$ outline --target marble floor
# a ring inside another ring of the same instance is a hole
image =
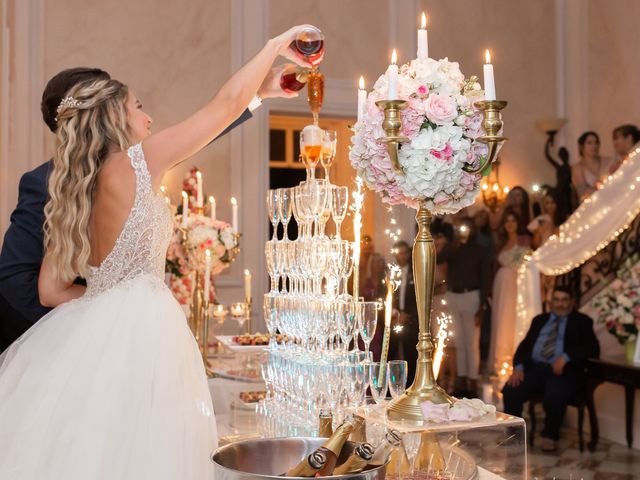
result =
[[[580,453],[577,431],[570,429],[563,429],[558,451],[552,454],[541,452],[539,438],[536,438],[536,445],[528,451],[529,480],[537,480],[582,480],[629,480],[640,479],[640,450],[629,449],[625,446],[611,442],[601,438],[595,452],[590,452],[585,448],[585,452]]]

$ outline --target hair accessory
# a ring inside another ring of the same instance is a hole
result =
[[[57,112],[59,113],[63,110],[67,108],[76,108],[81,106],[82,105],[80,101],[76,100],[75,98],[71,96],[66,96],[68,97],[64,97],[57,108]],[[58,122],[58,117],[56,116],[54,121]]]

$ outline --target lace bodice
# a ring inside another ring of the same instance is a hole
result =
[[[150,274],[162,279],[164,273],[165,257],[172,233],[172,221],[170,212],[162,196],[153,192],[150,175],[148,171],[141,144],[137,144],[127,150],[136,176],[136,192],[133,206],[121,232],[116,241],[112,250],[98,267],[91,267],[87,280],[87,290],[85,296],[92,296],[107,290],[123,282],[144,274]]]
[[[502,250],[498,255],[498,261],[501,267],[506,268],[511,268],[515,269],[519,266],[528,250],[527,248],[519,245],[516,245],[511,248],[507,250]]]

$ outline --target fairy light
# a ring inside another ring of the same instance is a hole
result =
[[[534,304],[534,299],[524,297],[531,277],[526,272],[536,266],[542,274],[550,276],[557,276],[562,275],[578,267],[593,257],[615,240],[625,231],[640,213],[640,197],[634,192],[640,182],[640,176],[636,172],[638,168],[637,163],[640,152],[640,147],[636,147],[629,155],[624,165],[613,174],[604,179],[599,189],[586,199],[582,203],[569,219],[560,226],[558,234],[551,236],[543,246],[525,258],[518,270],[517,283],[518,292],[516,307],[518,325],[517,334],[520,339],[525,335],[531,318],[537,313],[540,306]],[[600,241],[594,246],[585,246],[582,252],[574,258],[563,258],[564,262],[559,262],[554,266],[544,266],[544,257],[556,251],[563,245],[570,244],[580,241],[585,234],[593,235],[589,232],[612,213],[612,206],[602,206],[598,209],[601,199],[602,189],[609,186],[620,194],[619,205],[625,205],[627,209],[622,225],[612,228],[607,237]],[[619,184],[625,180],[625,175],[635,175],[628,189],[622,189]],[[592,215],[590,210],[597,209]]]

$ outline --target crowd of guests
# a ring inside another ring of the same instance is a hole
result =
[[[582,386],[582,373],[585,359],[598,355],[599,349],[590,318],[576,312],[574,291],[555,285],[555,278],[543,278],[544,315],[535,318],[522,344],[516,344],[517,269],[527,253],[544,245],[582,200],[594,192],[605,178],[617,170],[640,138],[640,131],[634,125],[624,125],[613,130],[614,160],[600,156],[600,139],[596,132],[586,132],[578,138],[580,159],[571,166],[566,148],[552,154],[550,142],[545,153],[556,169],[556,186],[542,186],[539,191],[530,193],[520,186],[512,188],[499,208],[467,210],[433,221],[431,229],[437,252],[436,282],[434,310],[444,309],[451,315],[454,334],[441,375],[445,377],[440,383],[456,396],[478,396],[478,376],[495,374],[506,363],[514,369],[504,389],[504,408],[509,413],[520,415],[523,403],[533,394],[547,391],[543,402],[547,416],[543,437],[543,450],[554,451],[567,403]],[[396,322],[404,327],[391,335],[390,358],[406,358],[409,366],[408,383],[412,382],[416,360],[417,316],[409,243],[401,241],[394,245],[395,262],[402,268],[402,286],[395,296]],[[363,251],[363,263],[361,267],[361,291],[372,298],[384,297],[383,279],[385,264],[383,257],[374,251],[372,238],[367,238]]]

